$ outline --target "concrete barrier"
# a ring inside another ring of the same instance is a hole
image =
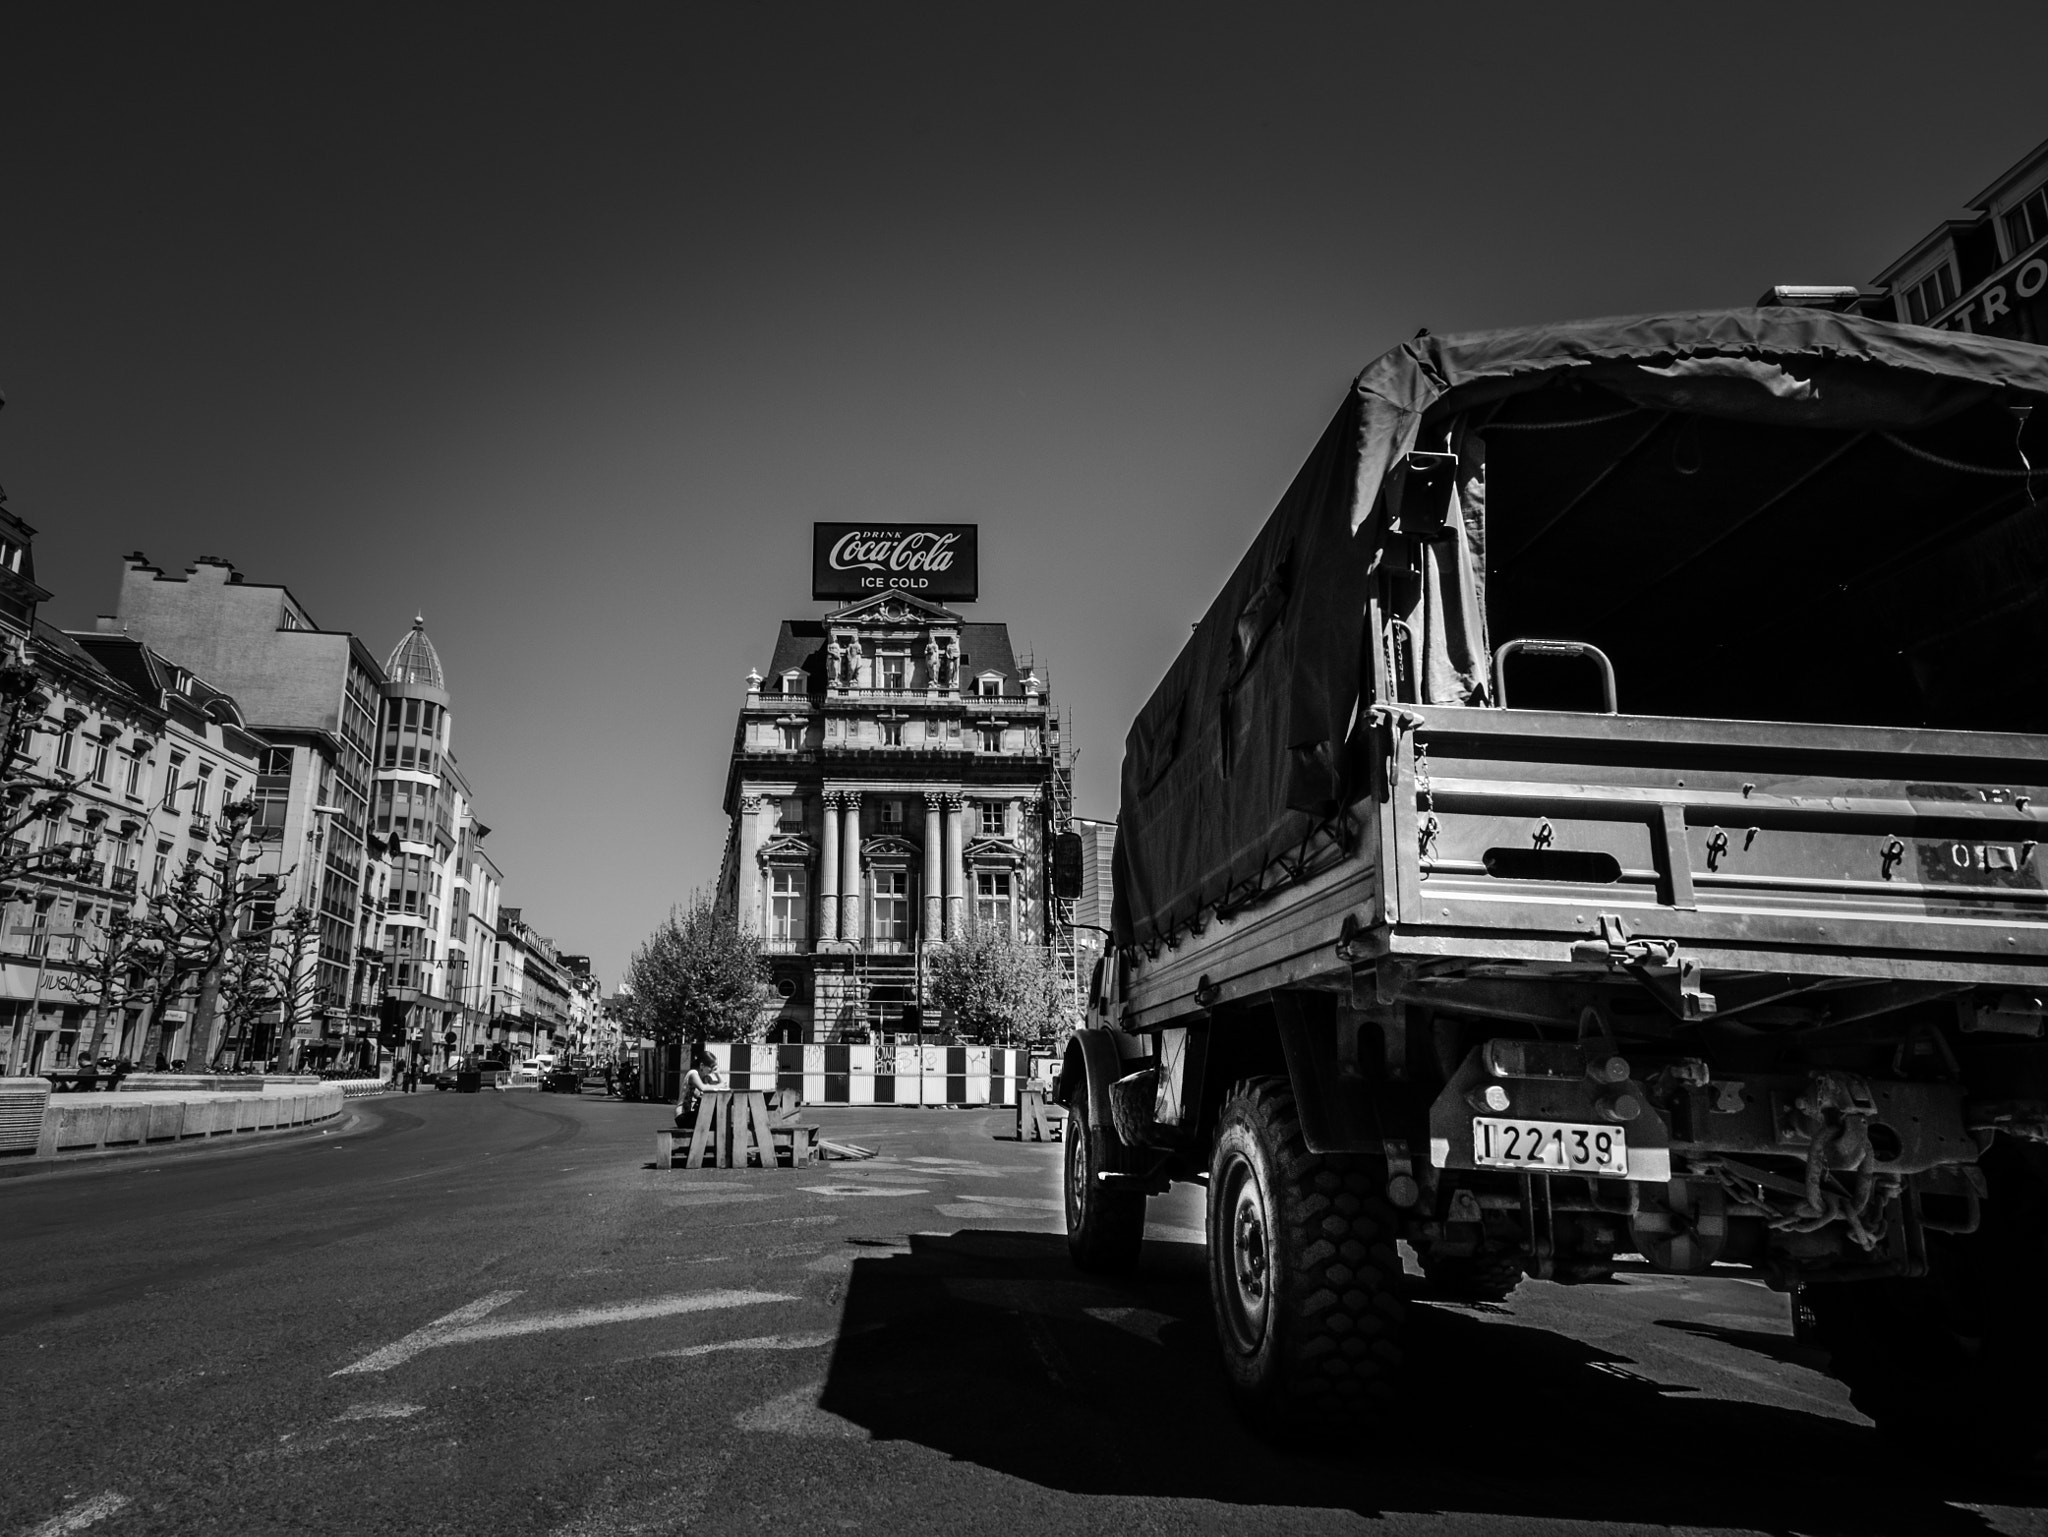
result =
[[[38,1134],[30,1159],[103,1150],[195,1143],[318,1124],[339,1117],[346,1099],[341,1085],[316,1083],[274,1086],[257,1095],[238,1091],[221,1094],[164,1090],[145,1097],[125,1091],[45,1097]]]

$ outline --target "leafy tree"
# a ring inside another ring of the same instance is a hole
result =
[[[709,896],[697,892],[686,907],[677,907],[634,953],[624,976],[636,1027],[664,1043],[682,1040],[695,1044],[747,1038],[756,1030],[771,978],[757,937],[742,931],[731,917],[718,912]]]
[[[984,1044],[1021,1045],[1049,1042],[1071,1023],[1071,1004],[1049,949],[1019,942],[992,928],[975,925],[966,935],[929,950],[931,1000],[949,1014],[957,1031]]]

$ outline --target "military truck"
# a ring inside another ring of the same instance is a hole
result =
[[[1114,867],[1114,933],[1056,1086],[1067,1109],[1065,1201],[1073,1262],[1094,1272],[1137,1264],[1148,1199],[1178,1180],[1206,1185],[1209,1286],[1226,1381],[1246,1412],[1269,1427],[1332,1427],[1389,1405],[1403,1360],[1404,1240],[1436,1295],[1498,1300],[1524,1278],[1599,1283],[1621,1266],[1755,1276],[1790,1295],[1796,1318],[1879,1425],[1925,1444],[2039,1445],[2048,1219],[2048,852],[2048,422],[2048,348],[1778,306],[1413,339],[1368,366],[1128,734]]]

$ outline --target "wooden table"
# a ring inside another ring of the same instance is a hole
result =
[[[817,1127],[798,1124],[792,1119],[771,1117],[766,1091],[712,1090],[701,1095],[697,1118],[680,1166],[691,1169],[701,1168],[707,1151],[715,1168],[744,1168],[757,1161],[762,1168],[807,1166],[815,1157]],[[783,1144],[790,1150],[786,1165],[778,1155]]]

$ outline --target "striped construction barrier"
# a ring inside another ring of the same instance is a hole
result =
[[[906,1046],[713,1043],[708,1048],[728,1088],[737,1091],[791,1089],[804,1104],[887,1105],[1016,1105],[1021,1085],[1029,1080],[1033,1065],[1025,1049],[969,1046]]]

